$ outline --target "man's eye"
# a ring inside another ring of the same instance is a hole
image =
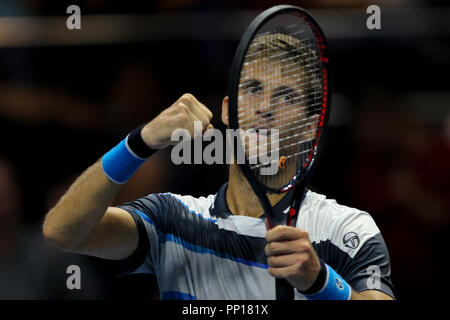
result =
[[[282,96],[282,98],[283,102],[288,103],[293,103],[295,98],[294,95],[290,94]]]
[[[261,92],[261,87],[257,86],[253,86],[249,88],[248,89],[248,93],[253,94],[257,94]]]

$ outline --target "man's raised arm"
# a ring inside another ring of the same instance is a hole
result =
[[[131,216],[125,211],[119,208],[109,207],[120,188],[145,160],[150,155],[152,150],[160,150],[172,144],[171,137],[173,131],[180,128],[188,130],[193,137],[194,131],[194,121],[201,121],[203,130],[211,128],[212,113],[191,94],[185,94],[172,105],[146,125],[135,130],[125,139],[85,171],[72,185],[45,217],[43,228],[44,237],[61,249],[70,252],[87,254],[107,259],[124,259],[133,253],[138,244],[138,236],[136,224]]]

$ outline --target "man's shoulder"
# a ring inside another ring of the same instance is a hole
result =
[[[166,214],[173,210],[178,211],[182,209],[205,216],[209,216],[209,209],[212,205],[215,198],[215,194],[211,194],[206,196],[195,197],[191,195],[185,195],[174,193],[168,192],[163,193],[153,193],[146,196],[138,200],[137,200],[148,204],[151,203],[154,209],[160,209],[154,211],[164,211]]]
[[[172,193],[164,193],[163,196],[167,197],[173,201],[176,201],[190,210],[195,212],[209,215],[209,209],[213,203],[215,198],[215,194],[211,194],[206,196],[195,197],[191,195],[184,195]]]
[[[362,210],[344,205],[340,204],[334,199],[330,199],[323,195],[309,190],[302,205],[297,225],[298,227],[306,229],[310,236],[311,242],[329,242],[338,247],[342,250],[353,256],[364,243],[379,234],[380,231],[370,214]]]
[[[372,219],[369,213],[360,209],[339,203],[334,199],[328,198],[324,195],[308,190],[305,198],[303,202],[301,210],[306,212],[310,214],[313,214],[320,210],[320,214],[324,219],[341,220],[346,220],[351,219],[356,217]]]

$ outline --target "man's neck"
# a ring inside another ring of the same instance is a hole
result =
[[[259,217],[265,213],[258,199],[246,178],[244,176],[237,164],[231,164],[230,166],[228,187],[226,193],[226,200],[231,213],[235,215],[243,215],[253,217]],[[267,195],[272,206],[279,202],[286,194],[267,194]]]

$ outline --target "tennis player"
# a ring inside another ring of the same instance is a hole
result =
[[[47,214],[43,226],[43,233],[46,238],[64,251],[123,261],[128,273],[150,273],[157,276],[161,299],[276,299],[275,278],[285,278],[293,287],[296,299],[322,300],[377,299],[393,299],[394,295],[390,275],[390,263],[387,249],[379,229],[369,214],[360,210],[340,205],[334,200],[308,190],[301,205],[295,227],[279,226],[267,231],[263,209],[237,164],[230,164],[229,180],[214,194],[199,198],[168,193],[152,194],[117,207],[110,206],[115,195],[144,161],[152,161],[151,154],[172,145],[171,134],[176,129],[186,129],[194,136],[194,121],[200,121],[204,131],[211,128],[212,112],[191,94],[185,94],[151,121],[135,129],[122,141],[86,170],[73,184],[52,210]],[[293,194],[289,192],[285,194],[267,194],[276,214],[287,214]],[[224,97],[222,105],[222,121],[228,126],[228,98]],[[256,112],[262,116],[268,112]]]

